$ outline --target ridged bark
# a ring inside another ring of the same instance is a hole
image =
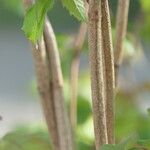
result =
[[[115,79],[116,85],[117,87],[118,78],[118,74],[120,66],[122,62],[123,56],[123,42],[125,39],[127,28],[128,17],[129,7],[130,0],[119,0],[117,13],[116,30],[116,36],[115,40],[114,49],[115,65]]]

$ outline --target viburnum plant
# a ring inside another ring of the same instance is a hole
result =
[[[126,33],[128,13],[129,4],[129,0],[119,0],[118,11],[116,40],[115,47],[115,57],[113,54],[113,50],[111,30],[111,25],[108,0],[61,0],[63,5],[69,12],[72,15],[80,21],[87,22],[81,25],[81,31],[79,34],[78,46],[76,47],[78,55],[84,40],[86,31],[85,29],[87,24],[88,31],[89,55],[91,75],[91,86],[92,96],[95,139],[95,144],[96,150],[126,150],[128,147],[128,142],[136,139],[136,136],[130,138],[119,144],[115,145],[114,126],[114,99],[116,91],[115,85],[117,78],[117,73],[121,62],[123,41]],[[55,0],[38,0],[34,1],[30,0],[24,0],[24,4],[26,11],[24,22],[22,28],[27,38],[31,41],[32,47],[32,52],[35,65],[39,95],[40,95],[46,120],[52,142],[52,146],[54,150],[73,150],[75,149],[71,126],[75,127],[75,118],[76,107],[72,112],[73,122],[70,126],[69,118],[66,112],[64,101],[63,84],[63,79],[58,48],[54,32],[50,23],[47,17],[47,12],[52,9],[55,2]],[[75,58],[75,65],[78,64]],[[72,84],[76,86],[76,82]],[[77,105],[71,105],[75,107]]]

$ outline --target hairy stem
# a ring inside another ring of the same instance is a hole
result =
[[[89,11],[89,19],[88,32],[89,36],[90,58],[91,73],[92,95],[93,102],[94,124],[95,134],[96,146],[96,150],[100,150],[99,149],[102,144],[114,144],[114,106],[113,102],[114,96],[114,89],[115,85],[114,74],[114,64],[113,49],[112,42],[111,27],[109,10],[108,1],[106,0],[91,0],[89,6],[90,6]]]
[[[116,28],[116,35],[114,47],[114,51],[115,65],[115,83],[117,87],[118,77],[119,68],[122,62],[123,56],[123,42],[125,38],[127,29],[128,15],[129,10],[129,6],[130,0],[119,0],[118,7],[117,15]]]
[[[113,49],[112,42],[111,27],[110,16],[109,11],[108,0],[101,0],[102,18],[102,33],[103,47],[104,59],[104,63],[105,69],[104,67],[105,72],[106,90],[106,119],[107,129],[108,143],[110,144],[114,144],[114,103],[114,89],[115,85],[114,74],[114,64]]]
[[[94,124],[95,138],[96,150],[99,150],[101,145],[109,143],[108,142],[107,135],[106,116],[105,107],[106,103],[105,84],[104,62],[103,49],[102,40],[103,42],[102,35],[102,27],[101,20],[102,22],[101,9],[101,0],[90,0],[89,3],[88,32],[89,41],[90,55],[91,78],[92,97],[93,107]]]

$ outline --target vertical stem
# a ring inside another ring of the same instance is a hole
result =
[[[59,143],[58,138],[57,127],[55,113],[54,108],[53,97],[52,90],[53,92],[52,86],[48,83],[50,83],[50,79],[49,77],[48,70],[46,62],[46,56],[45,45],[43,39],[39,42],[38,43],[38,48],[37,50],[35,45],[32,45],[32,50],[33,58],[35,66],[37,81],[39,94],[40,94],[42,104],[45,117],[49,131],[52,141],[52,146],[55,150],[59,150]]]
[[[44,114],[48,128],[52,141],[52,146],[54,149],[55,150],[59,150],[59,141],[57,125],[56,120],[54,103],[53,98],[53,88],[51,83],[51,79],[49,75],[49,72],[47,62],[47,57],[45,45],[44,39],[42,38],[37,44],[37,45],[32,44],[32,52],[33,58],[36,74],[38,89],[41,100],[41,101],[43,108]],[[23,0],[24,6],[26,8],[28,8],[31,4],[32,6],[32,0]]]
[[[76,128],[77,120],[77,103],[78,87],[78,76],[79,70],[80,58],[81,52],[86,36],[87,29],[87,25],[84,21],[80,26],[79,31],[75,40],[74,47],[73,57],[71,65],[71,96],[70,113],[70,117],[72,128],[74,129]],[[85,9],[87,13],[88,10],[88,5],[86,1],[85,2]]]
[[[113,52],[112,39],[111,28],[111,24],[109,10],[108,0],[101,0],[101,2],[102,8],[101,6],[102,12],[102,30],[103,48],[104,58],[105,62],[104,63],[105,69],[106,93],[106,119],[107,129],[108,143],[110,144],[114,144],[114,103],[114,89],[115,85],[114,74],[114,61]]]
[[[122,62],[123,56],[123,42],[125,38],[127,29],[128,15],[129,10],[129,6],[130,0],[119,0],[118,7],[117,15],[116,28],[116,35],[114,47],[115,52],[114,50],[115,64],[115,75],[116,87],[117,85],[117,84],[119,68]]]
[[[44,41],[42,38],[37,44],[37,46],[33,45],[32,51],[34,60],[36,73],[37,77],[38,87],[39,93],[41,98],[45,116],[47,123],[48,128],[52,139],[52,145],[54,149],[55,150],[73,150],[73,146],[71,130],[69,122],[69,119],[66,112],[65,111],[64,101],[63,88],[63,79],[61,70],[59,54],[57,45],[54,33],[50,23],[46,19],[44,30]],[[24,0],[24,3],[25,7],[26,7],[32,4],[32,0]]]
[[[92,98],[93,106],[94,124],[95,138],[96,150],[99,150],[101,145],[106,144],[108,143],[107,134],[106,118],[105,105],[106,96],[105,91],[105,81],[104,74],[105,76],[104,69],[104,65],[103,67],[104,61],[103,53],[102,40],[102,33],[101,14],[101,0],[90,0],[89,3],[89,7],[88,33],[89,39],[90,57],[91,77]]]
[[[80,58],[81,50],[83,46],[86,34],[87,28],[87,27],[86,23],[82,23],[80,27],[79,32],[76,38],[74,49],[73,60],[72,59],[71,70],[71,98],[70,113],[70,117],[72,128],[74,129],[76,128],[77,120],[77,101],[78,85],[78,76],[79,70]]]
[[[58,129],[59,142],[60,146],[60,150],[73,150],[73,144],[71,130],[69,119],[65,110],[64,102],[63,87],[63,79],[61,69],[59,53],[56,41],[55,35],[52,28],[51,24],[46,19],[44,30],[44,38],[47,52],[48,58],[50,64],[50,68],[53,87],[53,94],[56,118],[56,121]]]

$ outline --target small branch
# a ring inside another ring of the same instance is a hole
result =
[[[37,45],[32,44],[32,52],[33,58],[36,74],[37,81],[39,94],[41,99],[42,104],[45,117],[46,121],[49,131],[52,141],[52,146],[55,150],[59,150],[58,132],[56,120],[54,107],[53,96],[53,91],[51,83],[51,80],[49,76],[47,63],[47,59],[45,45],[43,38],[37,43]],[[28,8],[31,4],[32,6],[32,0],[23,0],[25,8]]]
[[[46,58],[45,45],[43,40],[42,39],[39,43],[38,41],[38,51],[34,45],[32,45],[32,52],[35,66],[37,81],[39,94],[40,94],[42,104],[47,124],[52,141],[52,147],[57,150],[59,150],[59,146],[58,135],[56,119],[55,114],[53,98],[53,90],[49,83],[50,83],[50,79],[48,75],[48,70],[46,63]]]
[[[70,117],[73,130],[74,129],[76,128],[77,120],[77,101],[78,85],[78,75],[79,71],[80,57],[81,51],[84,41],[86,33],[87,27],[86,23],[82,23],[80,27],[79,32],[76,39],[74,48],[74,52],[71,66],[71,96],[70,113]]]
[[[106,93],[106,118],[107,128],[108,144],[114,144],[115,139],[114,138],[114,102],[114,89],[115,85],[114,74],[114,63],[113,50],[112,41],[111,28],[111,24],[109,10],[108,0],[101,0],[102,18],[102,33],[103,45],[104,63],[105,69]]]
[[[115,66],[115,83],[117,87],[118,77],[119,69],[122,62],[123,56],[123,42],[125,38],[127,29],[128,15],[129,10],[129,6],[130,0],[119,0],[118,7],[117,15],[116,30],[116,35],[114,47],[114,52],[115,64],[114,68]]]
[[[69,119],[65,110],[64,102],[63,87],[63,79],[61,69],[59,53],[56,41],[55,35],[52,28],[51,24],[50,24],[47,19],[45,24],[44,31],[44,38],[47,52],[49,64],[50,64],[50,69],[53,87],[53,93],[54,105],[55,109],[56,121],[58,129],[59,143],[60,145],[59,150],[73,150],[73,143],[71,129],[69,121]]]
[[[76,127],[77,121],[77,104],[78,82],[78,75],[79,71],[80,57],[82,48],[85,40],[87,29],[87,25],[84,21],[80,26],[79,31],[75,40],[74,45],[73,57],[71,65],[71,96],[70,113],[70,117],[72,128],[73,129],[77,128]],[[85,8],[87,12],[88,10],[88,5],[85,1]]]
[[[36,73],[38,86],[39,93],[41,98],[45,117],[46,119],[48,128],[51,136],[52,142],[52,147],[56,150],[73,150],[73,146],[71,130],[69,122],[69,119],[66,112],[65,111],[64,101],[63,90],[63,81],[61,69],[60,65],[60,61],[58,49],[54,33],[50,23],[46,19],[44,30],[44,40],[42,39],[36,44],[38,45],[32,45],[32,50]],[[27,7],[32,4],[32,0],[24,0],[25,7]]]
[[[104,144],[108,144],[107,133],[106,119],[105,104],[106,97],[105,90],[105,81],[104,74],[105,76],[104,69],[104,60],[102,43],[103,41],[102,37],[101,10],[101,1],[99,0],[90,0],[89,2],[89,6],[88,35],[89,39],[90,57],[91,77],[92,98],[93,106],[94,126],[95,136],[95,140],[96,150],[99,150],[102,145]]]

